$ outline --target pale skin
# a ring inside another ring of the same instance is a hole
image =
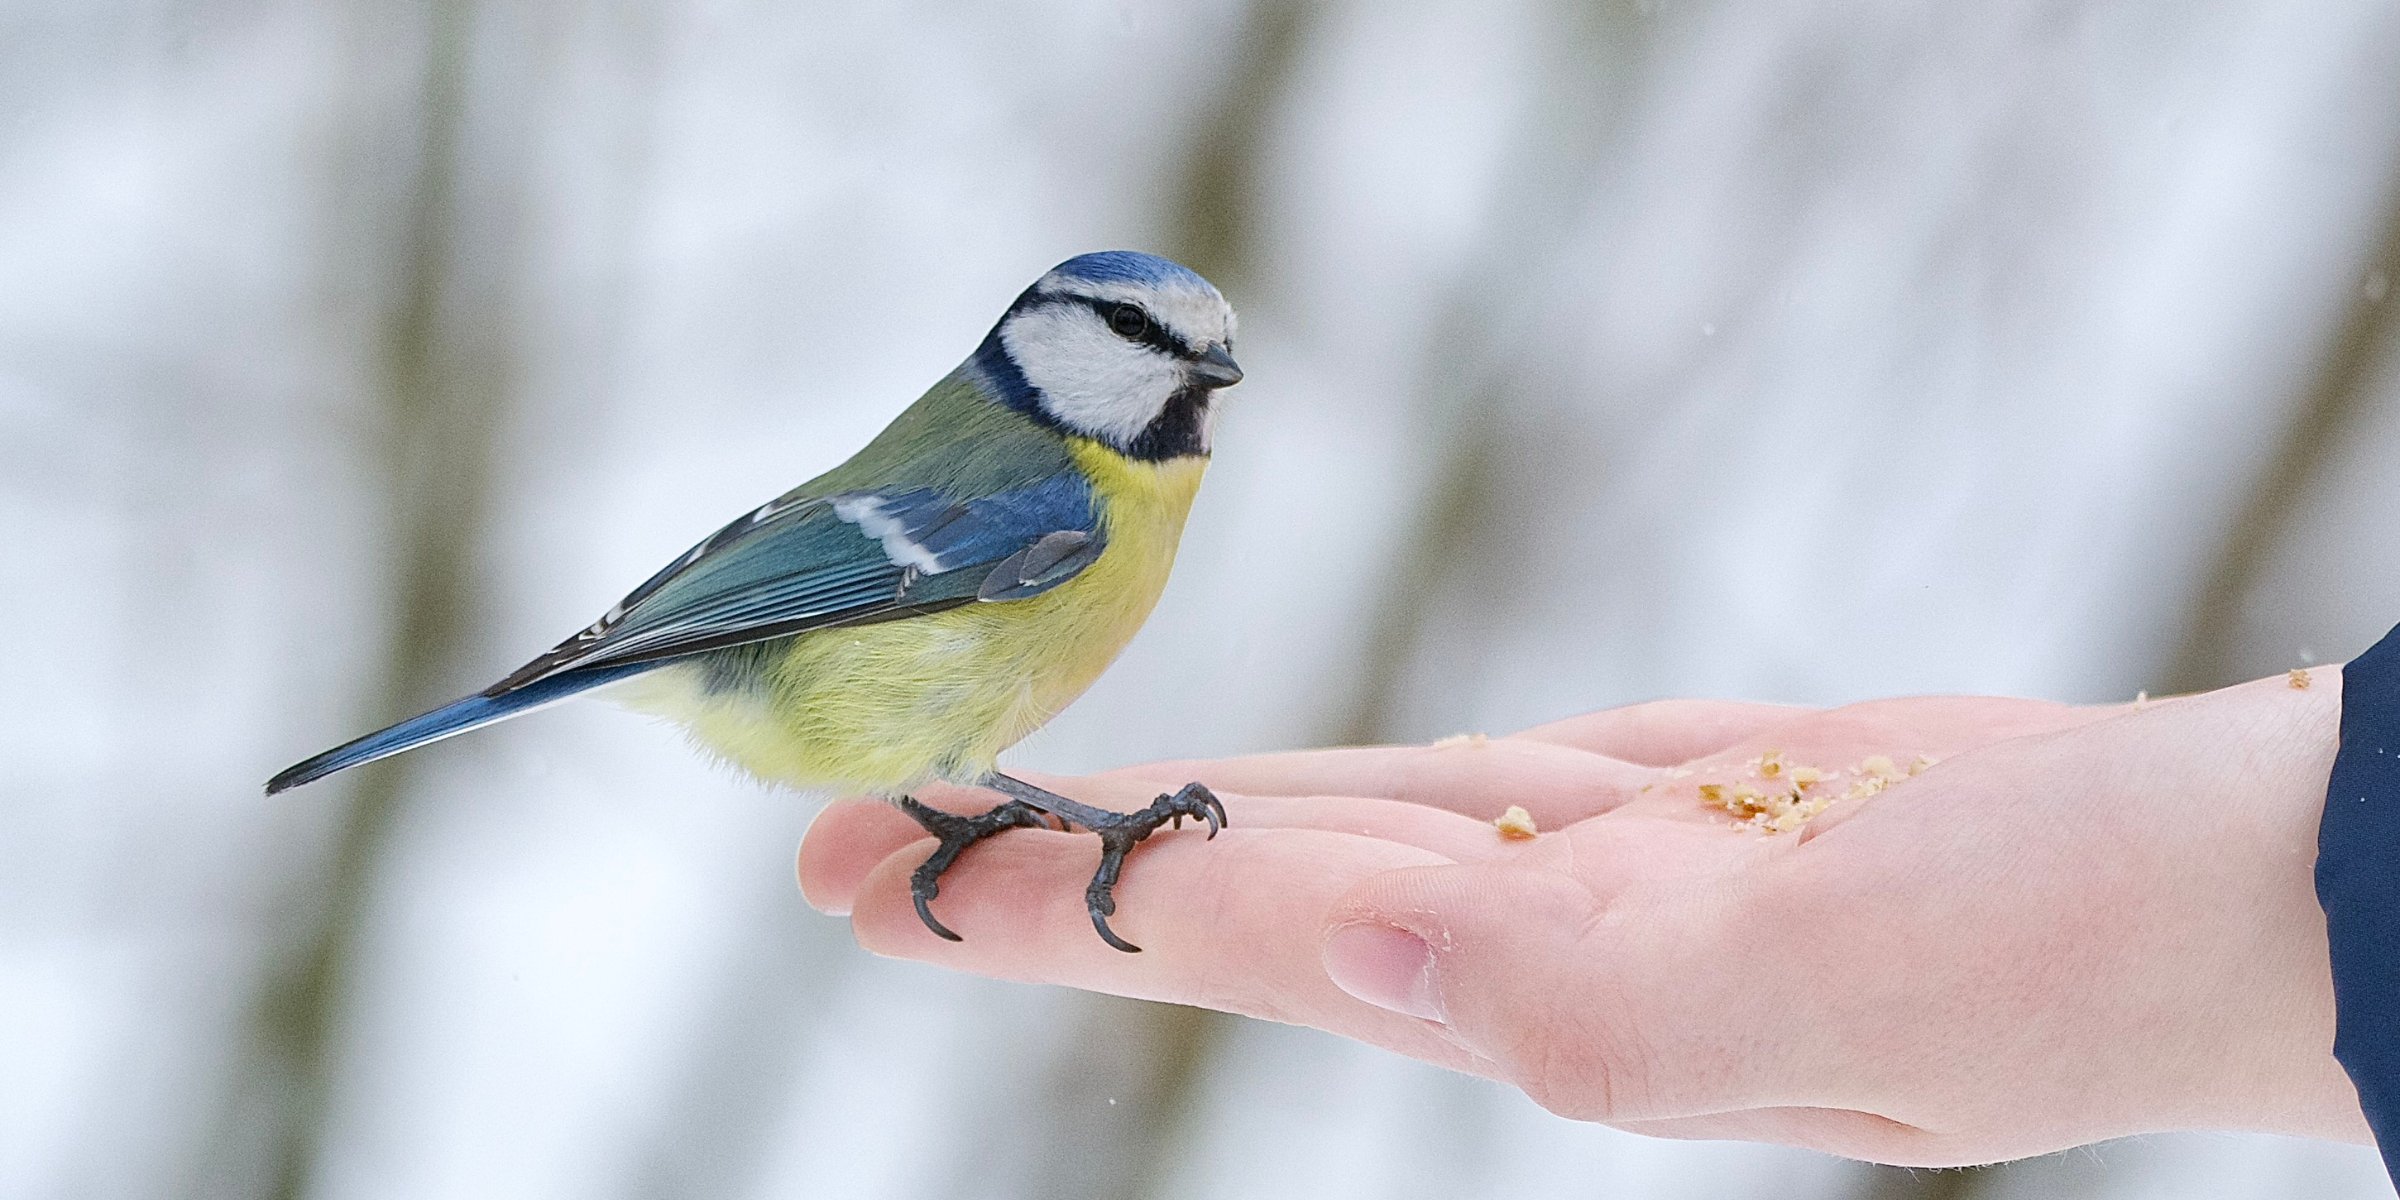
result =
[[[1197,778],[1224,798],[1232,826],[1216,839],[1163,831],[1132,856],[1114,925],[1148,952],[1119,954],[1096,939],[1080,905],[1090,839],[1027,829],[976,846],[944,880],[938,909],[965,942],[941,942],[913,914],[906,877],[930,845],[912,821],[883,803],[842,802],[818,819],[799,851],[800,884],[817,908],[848,915],[867,949],[996,977],[1058,984],[1300,1023],[1516,1086],[1555,1112],[1651,1135],[1777,1142],[1895,1164],[1954,1165],[2014,1158],[2130,1133],[2206,1127],[2367,1140],[2355,1093],[2330,1053],[2334,1014],[2323,917],[2311,890],[2316,830],[2338,731],[2340,670],[2324,667],[2197,696],[2101,708],[1990,698],[1907,698],[1825,710],[1678,700],[1594,713],[1503,737],[1154,765],[1048,785],[1087,801],[1124,808]],[[1937,762],[1876,795],[1837,802],[1796,832],[1762,834],[1701,800],[1701,782],[1749,778],[1770,749],[1792,763]],[[1541,833],[1524,841],[1501,837],[1491,820],[1512,804],[1527,808]],[[961,811],[989,806],[983,794],[939,789],[920,798]]]

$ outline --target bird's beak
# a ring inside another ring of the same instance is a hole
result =
[[[1223,344],[1211,344],[1187,369],[1187,376],[1193,384],[1208,389],[1228,387],[1242,381],[1244,373]]]

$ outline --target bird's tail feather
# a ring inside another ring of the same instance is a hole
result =
[[[654,661],[567,671],[498,695],[475,694],[364,736],[293,765],[271,779],[265,787],[269,795],[357,766],[540,708],[663,664]]]

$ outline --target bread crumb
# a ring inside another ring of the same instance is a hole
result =
[[[1432,744],[1432,748],[1441,749],[1459,746],[1481,747],[1486,745],[1489,739],[1487,734],[1479,732],[1456,734],[1439,739]]]
[[[1747,784],[1726,785],[1721,783],[1700,784],[1699,795],[1704,803],[1727,812],[1742,824],[1769,834],[1787,832],[1797,829],[1831,805],[1832,798],[1824,796],[1809,796],[1797,787],[1771,794]]]
[[[2310,671],[2304,668],[2293,668],[2288,673],[2287,678],[2290,687],[2295,690],[2306,690],[2311,687],[2313,680]]]
[[[1727,804],[1727,809],[1744,818],[1755,817],[1766,811],[1766,794],[1747,785],[1736,785]]]
[[[1533,819],[1526,809],[1520,806],[1511,806],[1493,822],[1501,837],[1510,840],[1530,840],[1537,836],[1538,831]]]
[[[1796,830],[1830,806],[1832,800],[1824,797],[1804,798],[1796,792],[1788,796],[1788,802],[1764,822],[1762,826],[1768,833],[1785,833]]]
[[[1746,764],[1754,777],[1775,778],[1776,786],[1768,791],[1749,783],[1710,782],[1698,785],[1698,797],[1703,804],[1730,814],[1738,823],[1769,835],[1795,831],[1837,803],[1866,799],[1932,767],[1939,761],[1934,755],[1916,754],[1904,770],[1890,755],[1871,755],[1846,772],[1793,763],[1780,751],[1769,751]],[[1845,774],[1851,776],[1848,786],[1836,794],[1835,787],[1843,782]]]

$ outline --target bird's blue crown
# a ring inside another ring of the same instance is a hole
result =
[[[1119,282],[1159,287],[1193,287],[1212,290],[1206,280],[1194,271],[1168,259],[1142,252],[1117,250],[1086,253],[1067,260],[1053,269],[1053,275],[1096,283]]]

